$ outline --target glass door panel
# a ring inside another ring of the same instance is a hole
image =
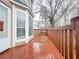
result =
[[[8,33],[7,29],[8,25],[7,27],[8,24],[7,22],[8,18],[8,14],[7,16],[8,12],[7,8],[4,7],[0,5],[0,38],[4,38],[7,37],[7,31]]]

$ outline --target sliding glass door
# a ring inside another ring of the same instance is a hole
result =
[[[8,21],[7,23],[8,17],[8,12],[7,8],[4,7],[0,5],[0,40],[2,38],[6,38],[8,36],[7,34],[8,30],[7,32],[8,26]]]
[[[4,51],[9,48],[9,44],[8,31],[8,9],[6,5],[2,4],[0,4],[0,53]]]

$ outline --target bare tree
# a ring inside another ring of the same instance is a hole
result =
[[[65,25],[67,25],[67,19],[71,13],[71,12],[77,10],[77,6],[73,4],[73,5],[68,11],[64,13],[64,17]],[[75,12],[73,12],[73,13],[74,13]],[[75,16],[76,16],[76,15],[75,14]]]
[[[37,8],[35,8],[36,12],[36,13],[40,13],[40,15],[42,18],[43,19],[47,20],[48,18],[50,22],[52,27],[54,26],[54,23],[62,18],[62,16],[68,15],[76,6],[76,2],[78,1],[75,0],[35,0],[35,4],[37,4]],[[39,7],[39,8],[38,9],[38,7]]]
[[[26,5],[31,11],[32,13],[33,11],[33,6],[34,0],[18,0],[20,1]]]
[[[33,10],[33,6],[34,0],[25,0],[26,3],[31,10]]]

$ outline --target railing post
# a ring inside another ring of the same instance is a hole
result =
[[[62,30],[62,39],[61,37],[62,41],[62,54],[65,58],[65,30]]]

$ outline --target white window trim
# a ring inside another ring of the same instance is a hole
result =
[[[12,13],[13,17],[12,15],[12,23],[13,21],[12,26],[12,33],[13,31],[12,36],[12,40],[13,38],[12,43],[12,45],[14,48],[16,43],[26,41],[27,44],[29,41],[28,37],[29,39],[29,17],[28,19],[29,15],[28,17],[29,14],[27,9],[25,10],[21,9],[16,7],[16,5],[12,5],[12,11],[13,9]],[[18,11],[25,13],[26,16],[25,23],[26,21],[25,26],[25,33],[26,35],[24,39],[18,39],[17,41],[17,37],[16,33],[17,35],[16,30],[16,25],[17,21],[16,23],[17,16],[16,18],[17,14],[15,13]]]
[[[25,31],[25,38],[17,38],[17,37],[16,35],[17,40],[16,38],[16,43],[24,41],[26,41],[26,30]],[[17,14],[17,12],[21,12],[25,14],[25,17],[27,12],[24,10],[22,10],[18,8],[16,8],[16,16]],[[17,17],[16,18],[16,25],[17,23]],[[25,28],[26,28],[26,24],[25,23]],[[26,17],[25,20],[26,22]],[[17,31],[16,34],[17,36]],[[16,28],[17,30],[17,27]]]

